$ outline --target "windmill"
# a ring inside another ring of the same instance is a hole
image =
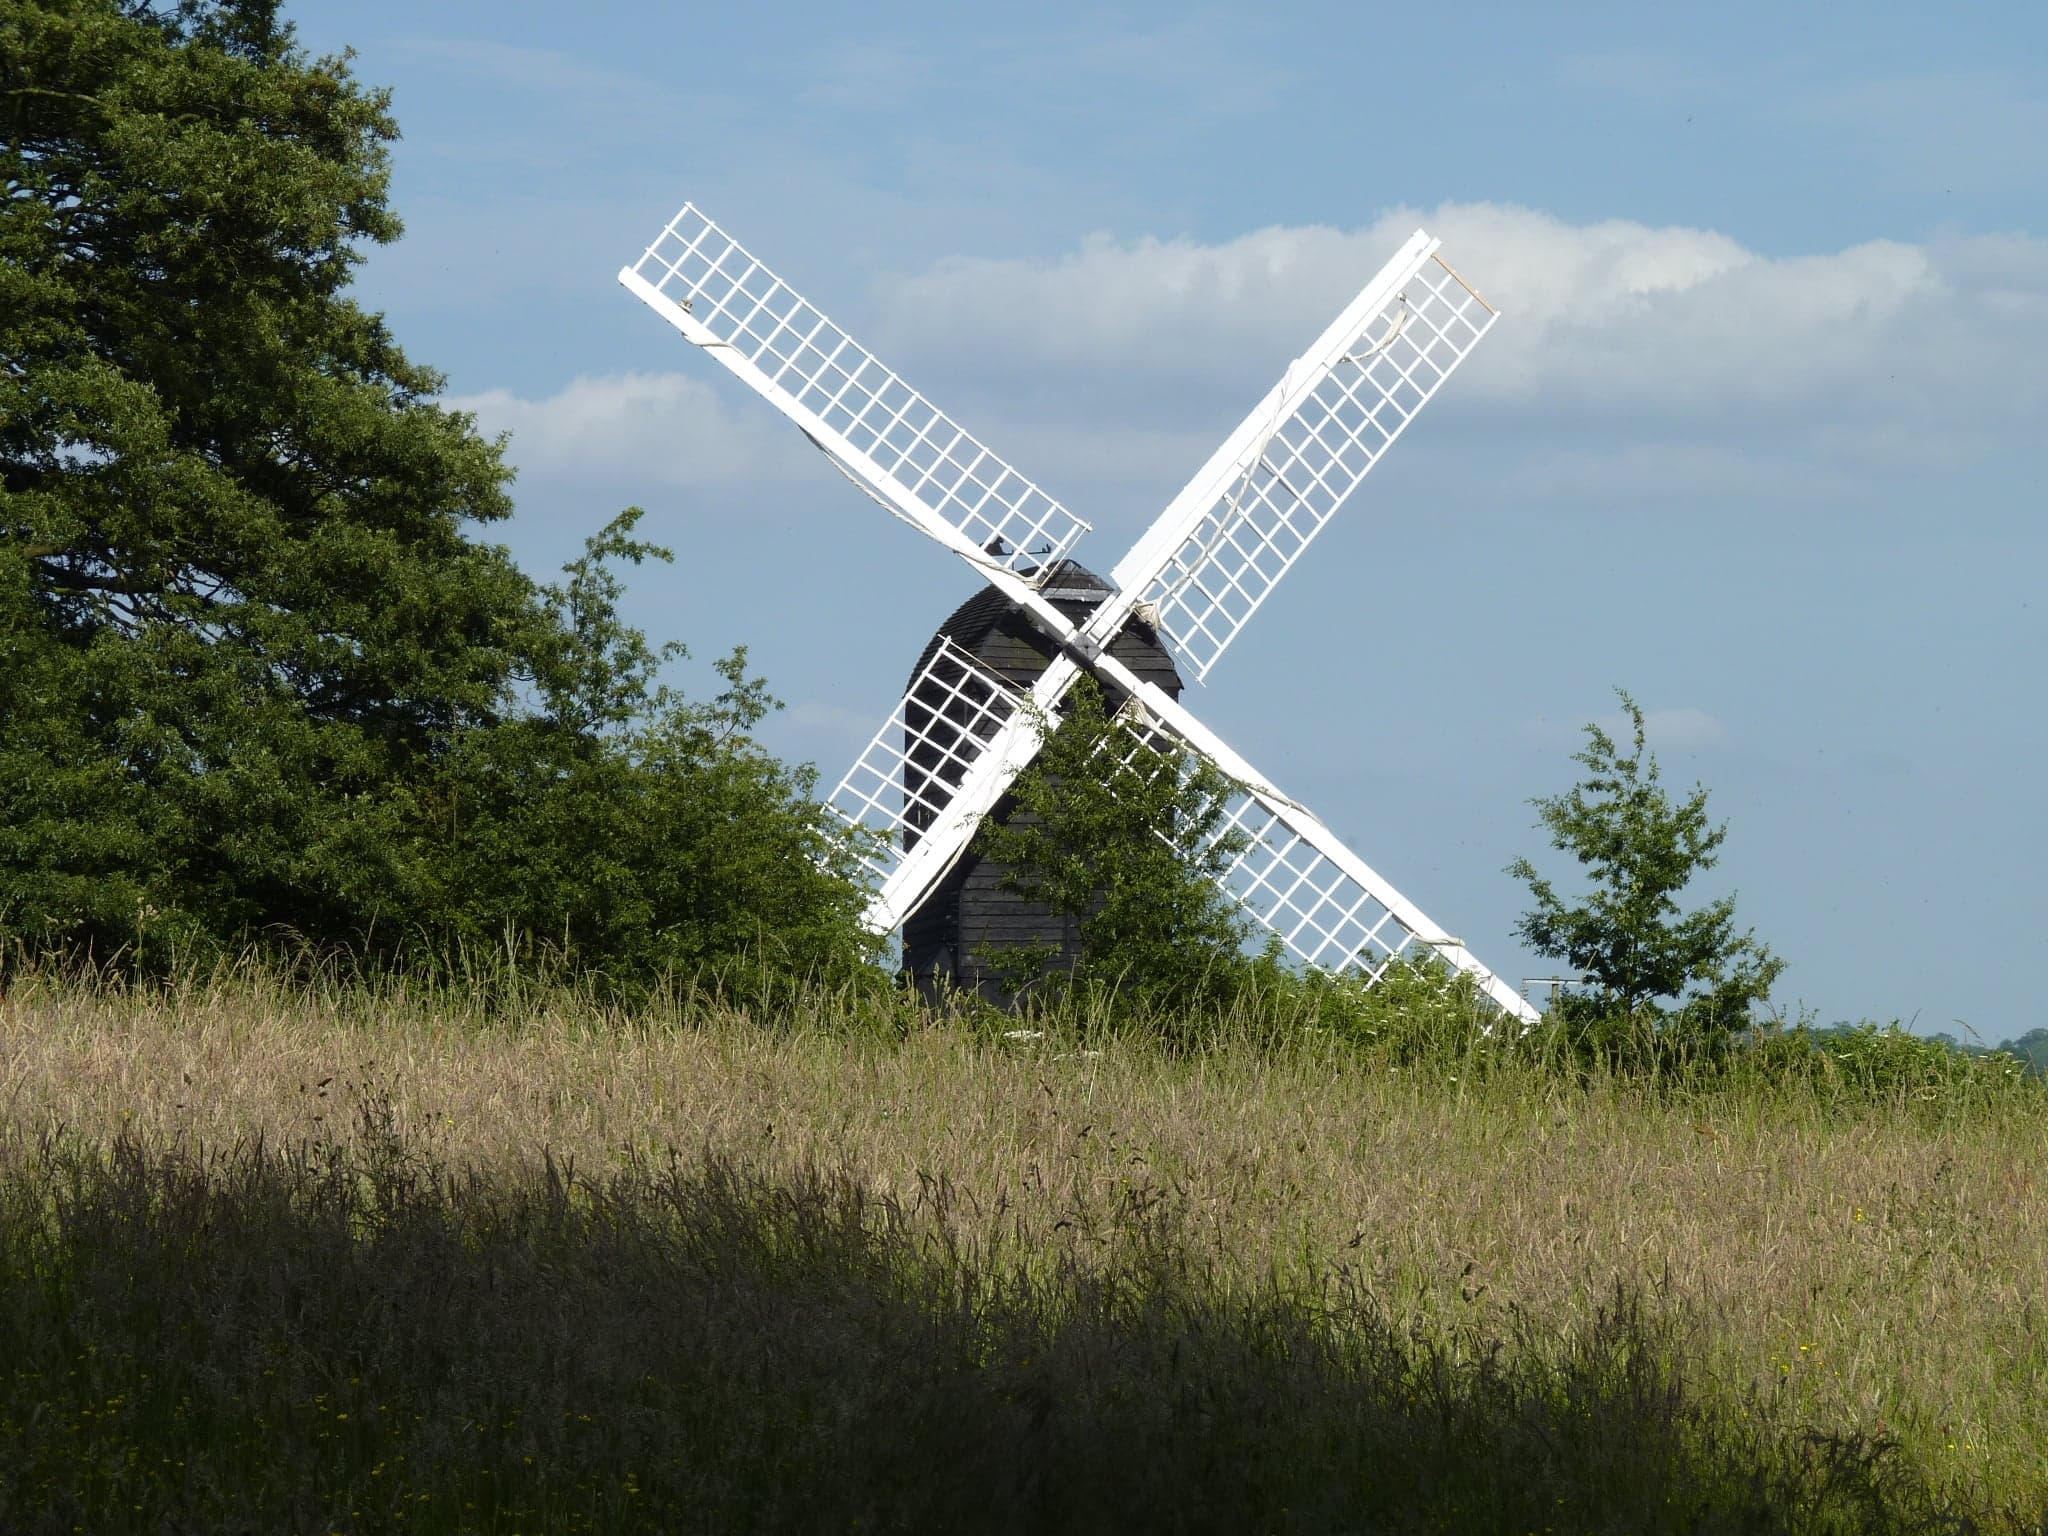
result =
[[[1292,365],[1114,567],[1092,604],[1056,601],[1048,587],[1076,570],[1070,554],[1089,526],[925,399],[692,205],[684,205],[619,282],[786,416],[867,496],[968,563],[1051,643],[1049,663],[1021,688],[942,635],[828,803],[845,822],[879,834],[863,843],[874,887],[864,918],[878,934],[903,926],[967,852],[976,829],[1035,755],[1068,690],[1086,672],[1120,700],[1138,728],[1211,760],[1237,787],[1217,830],[1241,842],[1218,882],[1299,961],[1376,980],[1397,961],[1433,953],[1513,1017],[1534,1021],[1531,1005],[1152,679],[1135,671],[1117,643],[1135,620],[1169,643],[1180,673],[1201,681],[1350,494],[1495,321],[1498,313],[1440,257],[1438,241],[1419,230]]]

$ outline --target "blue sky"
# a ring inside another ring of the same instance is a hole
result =
[[[2048,370],[2048,7],[1714,6],[731,7],[349,3],[294,7],[309,48],[355,48],[360,78],[392,88],[401,126],[392,193],[409,233],[363,267],[361,293],[487,430],[509,432],[520,513],[499,535],[539,574],[629,502],[679,562],[634,574],[631,617],[704,660],[742,642],[788,704],[767,739],[834,780],[893,702],[923,639],[975,587],[971,573],[857,496],[774,412],[685,345],[613,282],[683,200],[695,201],[968,427],[1096,526],[1078,555],[1104,571],[1286,365],[1415,227],[1427,227],[1504,318],[1189,701],[1196,712],[1510,980],[1551,971],[1510,936],[1526,895],[1501,869],[1520,852],[1555,870],[1526,801],[1569,785],[1580,723],[1614,716],[1614,684],[1637,696],[1674,786],[1705,782],[1731,835],[1702,895],[1737,890],[1743,919],[1791,961],[1779,998],[1832,1018],[1899,1018],[1999,1039],[2045,1023],[2048,554],[2040,465]]]

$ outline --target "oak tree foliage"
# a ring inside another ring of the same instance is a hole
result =
[[[659,656],[618,619],[611,562],[655,554],[615,522],[555,588],[538,588],[483,531],[512,511],[500,448],[437,400],[441,385],[348,290],[364,251],[401,233],[387,199],[392,121],[387,94],[357,83],[345,58],[308,58],[272,0],[0,0],[0,936],[33,947],[148,958],[278,934],[295,943],[395,953],[543,941],[600,970],[692,963],[765,938],[809,964],[854,945],[851,889],[812,866],[819,839],[804,779],[761,753],[746,734],[771,702],[735,655],[717,700],[691,704],[658,687]]]

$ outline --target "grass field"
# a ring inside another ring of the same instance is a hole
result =
[[[1856,1098],[1815,1089],[1584,1080],[1484,1052],[1423,1067],[1328,1042],[1218,1042],[1205,1051],[951,1026],[892,1032],[846,1027],[826,997],[756,1020],[703,998],[627,1016],[545,995],[489,1015],[453,1001],[239,980],[144,995],[27,981],[1,1002],[14,1378],[4,1428],[46,1490],[78,1475],[49,1425],[87,1402],[24,1337],[60,1317],[84,1348],[150,1350],[107,1320],[146,1302],[149,1264],[202,1299],[209,1273],[261,1291],[246,1255],[292,1253],[330,1276],[381,1231],[382,1253],[434,1253],[405,1306],[461,1292],[462,1256],[575,1219],[614,1279],[529,1255],[527,1276],[583,1274],[547,1308],[533,1291],[521,1327],[557,1326],[563,1295],[622,1319],[679,1273],[710,1274],[706,1232],[738,1233],[798,1276],[778,1293],[684,1286],[670,1309],[783,1334],[845,1310],[865,1274],[893,1299],[838,1368],[871,1386],[833,1398],[825,1345],[762,1379],[813,1381],[787,1418],[753,1423],[746,1443],[838,1484],[849,1504],[793,1505],[788,1481],[688,1483],[686,1507],[757,1510],[764,1524],[879,1526],[934,1474],[903,1468],[869,1487],[817,1449],[833,1422],[882,1440],[890,1403],[904,1405],[903,1446],[939,1454],[1048,1528],[1092,1518],[1030,1481],[1032,1463],[1069,1471],[1067,1490],[1188,1486],[1198,1469],[1162,1462],[1154,1480],[1095,1461],[1163,1398],[1199,1380],[1208,1407],[1146,1431],[1241,1467],[1239,1492],[1350,1488],[1347,1456],[1445,1469],[1459,1439],[1506,1471],[1550,1457],[1557,1529],[2040,1529],[2048,1506],[2048,1097],[2032,1086]],[[332,1495],[291,1514],[300,1529],[356,1498],[361,1528],[466,1529],[626,1527],[663,1451],[745,1418],[735,1398],[696,1381],[699,1422],[667,1398],[612,1394],[603,1487],[434,1483],[404,1517],[358,1501],[381,1478],[311,1441],[304,1478]],[[273,1368],[361,1417],[364,1373],[335,1356],[222,1366],[250,1417],[158,1405],[140,1455],[220,1467],[265,1455],[233,1437],[350,1435],[304,1402],[258,1404],[244,1389]],[[1400,1505],[1419,1529],[1541,1529],[1529,1506],[1481,1479],[1465,1503]],[[644,1317],[574,1348],[654,1359],[665,1325]],[[169,1486],[132,1469],[103,1483],[149,1529]],[[1037,1450],[1003,1453],[1001,1478],[956,1433],[973,1416]],[[1343,1526],[1341,1512],[1254,1504],[1270,1529]],[[149,1390],[103,1362],[69,1365],[129,1404]],[[636,1211],[663,1211],[697,1236],[661,1249]],[[1271,1442],[1276,1416],[1304,1448],[1295,1473]],[[1435,1389],[1443,1409],[1427,1432],[1403,1416]],[[982,1517],[931,1504],[923,1528]],[[1730,1488],[1686,1515],[1685,1486]],[[409,1411],[430,1420],[449,1404],[415,1392]],[[1578,1503],[1603,1482],[1620,1490],[1612,1507]],[[508,1457],[518,1433],[479,1428]],[[52,1418],[26,1428],[39,1390]],[[0,1523],[32,1529],[30,1503]]]

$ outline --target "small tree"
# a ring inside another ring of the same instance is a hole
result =
[[[1072,980],[1083,985],[1110,988],[1138,1006],[1167,1012],[1213,1005],[1233,995],[1253,974],[1257,963],[1246,953],[1247,921],[1214,881],[1244,844],[1244,834],[1221,830],[1232,782],[1213,764],[1153,737],[1149,741],[1113,718],[1096,683],[1084,677],[1070,693],[1066,713],[1031,766],[1015,781],[1007,821],[985,820],[977,835],[976,852],[1005,867],[1004,886],[1076,923],[1082,952]]]
[[[1572,759],[1589,770],[1586,778],[1567,793],[1531,800],[1556,849],[1573,854],[1591,879],[1592,892],[1576,905],[1567,903],[1526,857],[1515,860],[1507,871],[1528,883],[1537,905],[1518,922],[1517,934],[1539,952],[1589,975],[1598,990],[1577,1005],[1606,1017],[1670,1019],[1723,1032],[1745,1024],[1751,1005],[1763,1001],[1785,964],[1748,932],[1736,933],[1732,895],[1683,914],[1676,898],[1696,874],[1715,866],[1727,826],[1708,823],[1706,790],[1700,786],[1675,804],[1662,786],[1658,764],[1646,747],[1643,713],[1627,692],[1616,689],[1632,725],[1632,746],[1626,754],[1597,723],[1585,727],[1587,745]]]

